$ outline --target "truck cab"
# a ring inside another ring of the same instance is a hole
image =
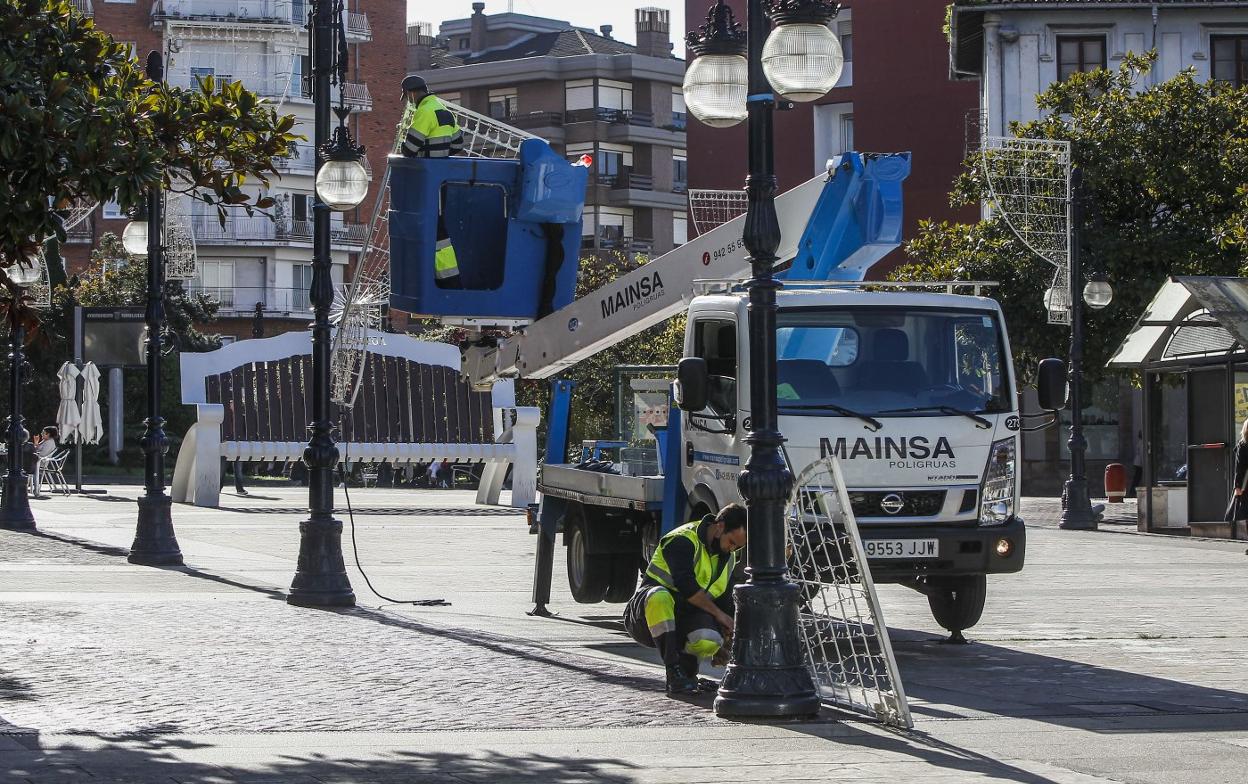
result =
[[[789,283],[778,295],[776,379],[780,430],[786,439],[785,452],[794,474],[823,456],[839,457],[874,579],[903,584],[927,594],[937,621],[955,634],[975,624],[983,608],[987,574],[1018,572],[1024,561],[1025,527],[1017,515],[1020,416],[1008,339],[999,303],[989,298],[921,290],[866,290],[862,285]],[[727,284],[722,290],[693,298],[688,313],[685,355],[705,360],[707,405],[682,417],[682,476],[693,518],[740,498],[736,482],[751,453],[745,439],[751,407],[748,298]]]

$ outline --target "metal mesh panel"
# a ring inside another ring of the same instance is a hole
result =
[[[31,306],[40,310],[51,309],[51,287],[47,261],[44,249],[42,245],[38,249],[36,263],[40,273],[39,279],[26,288],[26,293],[32,299]]]
[[[748,206],[748,196],[744,190],[716,190],[694,189],[689,192],[690,213],[698,234],[704,234],[746,213]]]
[[[999,213],[1022,243],[1036,255],[1058,268],[1059,275],[1068,279],[1072,238],[1071,223],[1071,149],[1070,142],[984,135],[979,148],[984,175],[989,188],[991,210]],[[1056,281],[1048,308],[1050,324],[1070,324],[1068,292],[1058,297]]]
[[[67,231],[71,230],[89,217],[96,209],[100,203],[93,201],[75,201],[75,202],[65,209],[58,211],[63,221],[63,228]]]
[[[165,243],[165,275],[168,280],[193,280],[197,273],[197,254],[191,218],[190,197],[181,194],[169,193],[166,201],[164,219]]]
[[[1050,289],[1046,294],[1045,304],[1048,314],[1048,323],[1060,325],[1071,325],[1071,312],[1069,266],[1064,266],[1056,269]]]
[[[354,404],[367,363],[368,348],[383,340],[374,330],[378,330],[390,295],[390,239],[388,229],[388,216],[390,204],[390,171],[387,167],[370,224],[369,237],[349,285],[337,293],[332,319],[338,328],[331,358],[332,398],[336,403],[349,406]],[[455,115],[464,137],[465,156],[471,157],[518,158],[521,143],[533,135],[471,111],[453,103],[444,101],[446,108]],[[399,154],[414,107],[408,104],[397,128],[392,154]]]
[[[843,709],[875,717],[886,724],[909,728],[913,724],[888,634],[865,557],[852,508],[836,458],[827,458],[811,464],[798,477],[786,512],[790,577],[800,586],[802,597],[799,622],[809,667],[823,699]]]

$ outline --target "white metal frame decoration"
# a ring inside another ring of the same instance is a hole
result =
[[[887,629],[872,579],[838,460],[832,457],[813,462],[798,475],[786,512],[790,577],[803,592],[799,614],[800,632],[806,648],[808,666],[823,699],[838,708],[873,717],[886,724],[911,729],[913,722]]]
[[[164,219],[164,252],[165,276],[167,280],[193,280],[197,274],[197,250],[194,235],[190,205],[192,197],[176,192],[168,192],[166,196]]]
[[[688,194],[690,214],[698,234],[704,234],[745,214],[748,207],[748,197],[744,189],[729,190],[691,189]]]
[[[336,299],[331,318],[337,328],[331,359],[332,400],[340,405],[353,406],[365,370],[369,345],[376,345],[383,315],[389,303],[390,289],[390,240],[388,228],[390,201],[390,170],[388,164],[371,220],[369,238],[350,282]],[[517,158],[522,143],[533,135],[467,109],[455,103],[444,101],[447,109],[455,115],[464,137],[464,156],[480,158]],[[398,126],[392,155],[400,152],[413,108],[408,105]]]
[[[1071,179],[1072,157],[1070,141],[984,135],[981,139],[980,152],[985,179],[989,189],[992,209],[1000,213],[1012,231],[1027,248],[1056,268],[1053,281],[1045,302],[1049,323],[1069,325],[1071,321],[1069,274],[1073,233]]]

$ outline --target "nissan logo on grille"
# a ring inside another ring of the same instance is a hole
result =
[[[904,498],[899,494],[893,493],[885,496],[881,499],[880,504],[881,509],[888,514],[895,515],[901,512],[905,505]]]

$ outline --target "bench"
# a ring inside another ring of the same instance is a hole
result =
[[[538,408],[516,406],[513,380],[501,380],[488,392],[474,392],[459,371],[461,355],[455,346],[418,340],[407,335],[371,333],[373,341],[362,387],[351,410],[341,420],[341,432],[336,434],[341,459],[352,464],[389,462],[394,468],[443,460],[484,464],[476,503],[497,505],[508,468],[512,467],[512,506],[524,508],[536,499]],[[178,453],[171,489],[173,500],[212,508],[219,504],[222,459],[256,462],[302,461],[311,417],[311,332],[292,332],[271,338],[239,341],[212,352],[181,354],[181,402],[196,406],[197,416]]]

